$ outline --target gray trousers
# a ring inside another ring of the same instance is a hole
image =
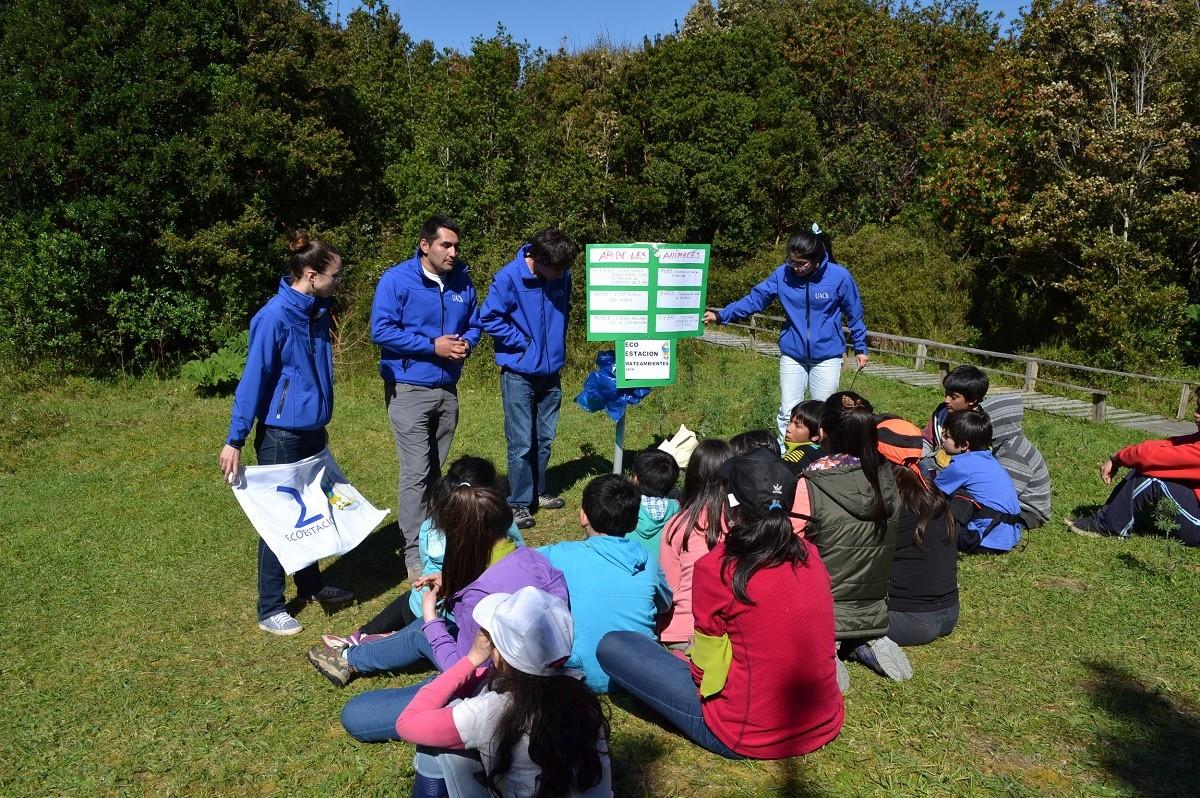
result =
[[[422,567],[418,546],[419,528],[427,516],[427,504],[434,485],[448,456],[458,420],[458,398],[453,388],[429,388],[402,383],[385,383],[385,401],[396,447],[399,465],[397,519],[404,542],[404,558],[409,574],[420,574]]]

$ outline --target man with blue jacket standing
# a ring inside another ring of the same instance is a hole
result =
[[[565,501],[547,491],[546,472],[561,403],[560,369],[564,366],[571,285],[570,267],[579,250],[564,232],[549,228],[536,233],[496,275],[481,311],[481,326],[495,341],[495,360],[501,371],[501,393],[504,411],[510,493],[508,498],[517,527],[524,529],[534,525],[531,509],[535,501],[541,509],[560,509]]]
[[[433,216],[422,225],[415,257],[389,268],[382,276],[376,290],[371,317],[371,340],[381,347],[380,373],[384,381],[384,396],[399,459],[398,502],[397,519],[405,542],[404,555],[410,581],[420,576],[422,569],[418,546],[418,531],[427,514],[427,501],[451,447],[458,418],[457,384],[464,362],[478,342],[481,333],[476,293],[465,263],[459,260],[460,244],[458,224],[446,216]]]

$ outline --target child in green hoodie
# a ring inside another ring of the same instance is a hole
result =
[[[677,500],[668,497],[674,488],[680,472],[678,465],[672,456],[658,449],[649,449],[639,453],[632,462],[632,481],[637,487],[641,496],[639,513],[636,529],[628,536],[646,549],[650,563],[658,564],[661,533],[668,520],[679,512],[680,506]]]

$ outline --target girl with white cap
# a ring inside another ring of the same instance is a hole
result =
[[[514,593],[492,593],[475,605],[472,615],[479,628],[469,654],[420,690],[396,721],[397,736],[418,745],[413,795],[423,798],[503,795],[514,796],[599,798],[612,795],[608,746],[609,726],[599,700],[575,674],[562,668],[572,650],[574,623],[566,602],[534,587],[525,587]]]

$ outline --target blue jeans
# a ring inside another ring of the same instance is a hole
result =
[[[341,713],[341,722],[346,731],[359,742],[400,741],[395,729],[396,721],[420,688],[431,682],[436,677],[432,675],[410,687],[379,689],[359,694],[346,703]]]
[[[509,504],[515,506],[536,506],[538,495],[546,493],[546,471],[556,430],[562,395],[559,375],[539,376],[525,376],[506,370],[501,373],[501,391],[507,452],[508,476],[510,487]]]
[[[804,399],[806,389],[813,399],[822,401],[838,390],[842,366],[842,358],[833,358],[816,363],[802,363],[784,354],[780,360],[780,370],[781,404],[777,419],[779,438],[783,440],[786,428],[790,420],[792,408]]]
[[[900,646],[910,646],[923,645],[950,634],[956,626],[959,616],[959,605],[957,602],[950,607],[924,612],[909,612],[893,610],[888,610],[889,622],[887,637]]]
[[[433,663],[433,653],[422,628],[424,623],[423,619],[417,619],[401,630],[382,639],[367,642],[350,647],[347,651],[347,660],[354,670],[362,674],[372,674],[406,668],[419,662],[423,659]]]
[[[320,453],[327,445],[326,429],[310,430],[294,430],[267,426],[258,423],[254,443],[258,465],[273,465],[294,463]],[[275,554],[260,537],[258,541],[258,616],[261,621],[285,609],[284,593],[286,585],[286,573]],[[305,599],[319,591],[323,586],[318,564],[314,563],[294,573],[298,596]]]
[[[656,712],[694,743],[709,751],[730,759],[745,758],[730,749],[709,730],[703,718],[698,687],[693,680],[688,663],[671,654],[656,641],[640,633],[618,631],[608,633],[601,639],[596,652],[601,667],[612,680]]]

